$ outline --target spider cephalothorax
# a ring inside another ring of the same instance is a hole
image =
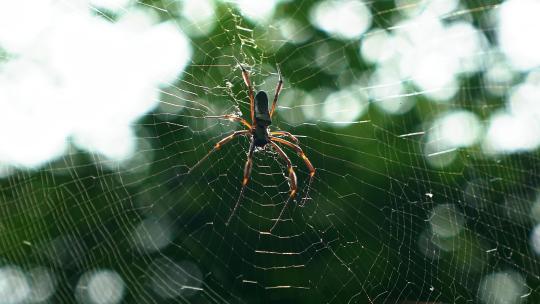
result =
[[[208,157],[211,153],[217,150],[237,136],[250,136],[250,147],[248,153],[243,175],[242,186],[238,200],[233,209],[226,223],[228,225],[232,217],[239,206],[243,192],[249,180],[253,162],[253,154],[256,147],[264,147],[269,144],[286,162],[290,188],[290,197],[293,198],[297,191],[297,178],[291,162],[289,158],[277,143],[282,144],[295,150],[305,163],[310,172],[310,182],[315,173],[315,169],[307,157],[298,145],[299,141],[295,136],[288,132],[282,131],[269,132],[269,127],[272,123],[272,117],[277,103],[278,97],[283,85],[283,81],[278,69],[279,80],[275,92],[271,109],[268,108],[269,104],[268,96],[265,91],[260,91],[254,96],[253,88],[250,79],[248,71],[239,63],[241,69],[243,79],[248,89],[250,104],[251,123],[236,115],[230,114],[215,116],[208,116],[205,118],[214,118],[225,119],[239,122],[246,126],[247,130],[236,131],[216,143],[212,150],[195,165],[191,169],[192,170]],[[289,137],[293,142],[287,141],[281,137]],[[286,203],[276,222],[277,223],[286,206]]]

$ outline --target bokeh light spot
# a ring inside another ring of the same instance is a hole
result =
[[[276,7],[280,0],[259,0],[255,1],[251,0],[235,0],[234,2],[239,8],[243,15],[250,19],[259,23],[264,23],[268,22],[273,15]]]
[[[80,302],[90,304],[113,304],[120,303],[124,295],[125,289],[125,283],[118,273],[110,270],[99,270],[85,273],[80,279],[77,285],[76,291],[76,295]]]
[[[515,272],[499,272],[490,274],[484,277],[481,282],[479,288],[479,296],[481,301],[486,304],[517,304],[523,301],[522,295],[524,295],[526,291],[525,286],[525,281],[521,275]]]
[[[460,110],[447,113],[435,121],[428,135],[429,141],[439,141],[440,145],[448,149],[462,147],[468,147],[478,142],[482,133],[481,123],[476,115],[466,110]]]
[[[26,276],[20,268],[13,266],[6,266],[1,268],[0,269],[0,303],[11,304],[16,304],[23,303],[29,298],[31,290],[28,280]]]
[[[52,271],[45,267],[37,267],[30,270],[27,277],[31,287],[31,292],[29,298],[31,303],[39,303],[47,301],[54,293],[57,286],[57,279]]]
[[[201,290],[202,280],[202,273],[197,265],[189,261],[181,261],[177,263],[169,259],[163,258],[159,258],[153,262],[150,268],[151,284],[153,291],[163,298],[174,298],[179,296],[188,297],[193,295]]]
[[[371,24],[371,13],[363,1],[355,0],[347,0],[341,1],[331,0],[328,0],[317,3],[311,12],[311,22],[318,28],[332,35],[345,39],[350,39],[357,38],[368,29]]]
[[[527,70],[540,65],[540,40],[536,39],[534,29],[540,28],[540,20],[537,13],[540,11],[540,2],[535,0],[510,0],[503,3],[498,11],[499,23],[498,39],[502,50],[508,57],[515,68],[523,70]]]
[[[354,86],[352,86],[330,94],[325,100],[323,108],[324,118],[331,122],[335,122],[337,126],[346,126],[356,121],[368,108],[368,98],[364,89]]]
[[[216,8],[213,0],[199,0],[195,1],[185,0],[181,2],[181,6],[177,8],[182,18],[179,20],[185,32],[191,36],[196,36],[196,37],[208,35],[214,28],[216,24]]]
[[[83,150],[102,155],[117,161],[132,157],[135,149],[135,135],[132,128],[134,122],[158,105],[158,88],[175,79],[184,68],[191,55],[191,46],[186,36],[171,22],[158,23],[157,17],[151,14],[141,13],[141,9],[124,10],[115,22],[95,14],[95,5],[113,7],[128,5],[128,1],[82,1],[75,5],[61,1],[36,1],[12,1],[0,3],[0,26],[6,20],[11,23],[0,27],[0,46],[13,53],[13,58],[4,63],[0,72],[0,111],[0,163],[23,168],[38,168],[47,162],[58,158],[67,151],[68,143],[73,143]],[[29,17],[34,17],[33,12],[39,12],[23,33],[16,30]],[[9,18],[3,19],[4,12],[8,12]]]
[[[170,228],[170,224],[163,220],[159,221],[155,219],[150,218],[144,220],[137,226],[133,232],[132,237],[133,245],[138,249],[144,251],[150,252],[159,250],[169,245],[173,238],[172,232]]]
[[[431,227],[433,233],[439,236],[447,238],[456,236],[463,229],[465,224],[465,220],[464,216],[457,208],[457,207],[451,204],[444,204],[436,206],[431,212],[430,215],[429,220]]]

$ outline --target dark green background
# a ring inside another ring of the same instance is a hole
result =
[[[525,204],[534,198],[539,181],[537,152],[489,158],[479,157],[479,147],[460,150],[457,160],[443,169],[432,168],[425,160],[422,136],[398,137],[419,130],[440,113],[463,108],[472,111],[484,120],[505,103],[484,93],[480,74],[462,78],[459,94],[448,103],[436,103],[420,95],[413,96],[417,105],[405,115],[389,116],[373,106],[360,118],[368,122],[342,127],[318,121],[293,126],[281,117],[287,109],[277,113],[274,127],[302,135],[301,144],[318,171],[309,193],[311,198],[304,206],[292,201],[285,217],[294,219],[280,224],[274,232],[283,238],[260,234],[269,228],[287,197],[288,185],[283,174],[284,166],[273,154],[266,152],[255,153],[256,165],[250,185],[242,201],[242,206],[229,226],[224,225],[237,198],[248,141],[241,139],[212,156],[191,174],[187,172],[219,139],[235,128],[235,123],[205,121],[202,103],[229,112],[239,105],[246,118],[249,107],[246,93],[234,56],[251,69],[255,83],[259,84],[279,65],[286,80],[285,90],[296,88],[315,93],[339,89],[338,78],[313,64],[317,48],[324,44],[331,48],[329,65],[345,65],[346,82],[356,83],[376,68],[363,61],[359,54],[360,42],[336,40],[310,26],[307,12],[316,1],[293,1],[279,5],[274,18],[293,17],[315,34],[301,46],[285,43],[276,48],[268,46],[275,28],[251,23],[232,7],[219,3],[217,26],[208,37],[193,38],[193,59],[172,90],[189,102],[161,97],[179,105],[196,105],[174,113],[152,112],[136,124],[137,134],[151,144],[152,159],[149,174],[140,177],[126,169],[111,170],[99,163],[107,161],[78,150],[38,171],[21,171],[3,180],[0,201],[0,252],[5,262],[28,268],[39,265],[51,267],[58,276],[59,285],[52,302],[65,303],[74,302],[74,289],[81,274],[92,269],[109,268],[118,272],[127,284],[126,303],[220,303],[225,302],[330,303],[392,303],[417,300],[453,303],[477,302],[478,285],[482,277],[492,272],[511,269],[520,272],[526,279],[532,293],[527,299],[530,304],[538,300],[538,262],[528,245],[532,222],[513,220],[507,213],[527,214]],[[177,261],[188,260],[198,265],[203,273],[204,291],[190,296],[163,300],[148,287],[148,270],[153,260],[165,256]],[[446,252],[434,247],[436,259],[427,258],[418,248],[419,236],[429,226],[428,217],[433,205],[454,203],[467,218],[466,229],[452,242],[453,251]],[[167,222],[175,233],[171,245],[152,253],[141,253],[130,245],[130,233],[143,218]],[[498,1],[468,1],[462,4],[471,11],[474,24],[494,43],[492,28],[484,22]],[[376,1],[369,4],[377,27],[389,27],[399,12],[391,1]],[[288,151],[298,170],[300,197],[305,196],[307,172],[300,159]],[[64,251],[52,250],[46,244],[59,237],[70,240]],[[473,199],[465,191],[465,186],[481,180]],[[294,255],[259,254],[257,250],[298,253]],[[467,201],[482,200],[483,209],[471,208]],[[177,17],[170,11],[160,13],[164,21]],[[267,289],[281,284],[305,288]],[[505,203],[508,196],[518,203],[509,207]],[[163,1],[145,2],[163,8]],[[238,30],[237,26],[253,29],[251,33]],[[54,256],[67,256],[60,264]],[[227,89],[226,81],[233,83],[232,90]],[[272,88],[273,84],[263,83],[265,88]],[[258,281],[247,285],[243,280]],[[274,208],[261,206],[272,203]]]

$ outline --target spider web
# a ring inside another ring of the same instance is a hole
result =
[[[120,303],[259,303],[396,303],[433,302],[532,303],[538,300],[538,201],[539,159],[535,147],[509,150],[487,142],[495,115],[505,109],[511,88],[525,83],[526,72],[520,80],[488,82],[503,51],[496,43],[493,16],[500,11],[499,1],[471,1],[434,17],[443,24],[470,23],[483,35],[483,49],[462,55],[459,63],[475,62],[478,66],[460,74],[456,81],[430,82],[413,70],[409,77],[385,78],[378,65],[368,62],[367,39],[416,26],[397,22],[424,14],[436,1],[369,2],[373,28],[352,40],[316,29],[309,23],[315,3],[284,1],[278,4],[271,23],[257,26],[240,2],[215,2],[216,18],[187,28],[177,1],[145,1],[123,9],[122,14],[139,8],[164,20],[173,20],[185,30],[204,31],[211,23],[216,25],[209,33],[190,37],[193,54],[183,73],[160,89],[158,106],[131,126],[136,132],[136,150],[129,160],[118,161],[71,146],[64,155],[36,169],[10,169],[2,182],[2,215],[0,219],[3,264],[0,276],[6,283],[0,290],[7,303],[43,302]],[[308,184],[309,172],[300,157],[285,147],[298,176],[298,196],[290,200],[286,163],[270,149],[256,149],[250,181],[228,226],[224,225],[238,199],[249,140],[245,137],[234,139],[191,171],[219,140],[243,126],[230,121],[204,118],[209,115],[236,114],[249,119],[249,100],[236,59],[249,70],[256,90],[266,90],[272,97],[280,68],[285,81],[271,129],[291,132],[299,138],[300,145],[317,170],[313,182]],[[474,128],[458,134],[458,143],[448,143],[446,130],[460,126],[446,123],[446,113],[472,113],[486,131],[467,142]],[[442,38],[425,35],[405,37],[425,42],[413,50],[463,43],[464,32]],[[92,6],[97,17],[116,23],[116,14]],[[298,23],[292,32],[297,42],[291,43],[284,32],[293,20]],[[274,230],[270,231],[285,204],[286,209]]]

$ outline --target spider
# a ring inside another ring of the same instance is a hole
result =
[[[209,155],[218,150],[235,138],[241,136],[248,136],[250,139],[250,145],[247,155],[247,159],[244,167],[242,185],[238,199],[226,223],[228,225],[239,206],[244,191],[249,180],[253,164],[253,155],[256,148],[265,148],[269,145],[286,162],[290,189],[290,194],[289,199],[293,199],[297,191],[297,178],[291,160],[278,144],[281,144],[289,147],[296,151],[309,170],[309,185],[315,174],[315,169],[303,151],[299,146],[299,141],[295,136],[288,132],[284,131],[270,131],[269,127],[272,123],[272,117],[275,111],[278,98],[283,85],[282,77],[278,66],[278,71],[279,79],[276,87],[271,109],[268,109],[269,102],[268,97],[266,92],[261,90],[255,96],[248,71],[238,62],[242,75],[243,80],[248,89],[250,105],[250,111],[251,123],[239,116],[232,114],[228,114],[216,116],[207,116],[204,118],[212,118],[228,120],[238,122],[245,126],[248,129],[233,132],[216,143],[212,149],[189,170],[191,171],[206,159]],[[277,224],[287,205],[287,201],[280,213],[273,227]],[[288,137],[292,142],[287,140],[281,137]]]

